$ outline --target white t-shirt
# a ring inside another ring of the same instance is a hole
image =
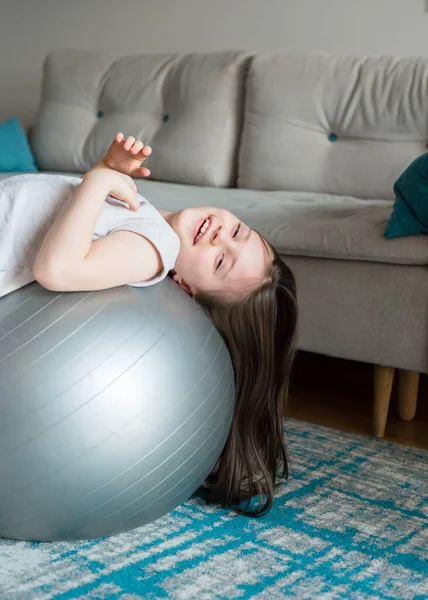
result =
[[[33,266],[45,236],[64,204],[70,201],[76,188],[83,181],[78,177],[39,173],[12,176],[0,181],[0,298],[5,295],[33,281]],[[137,287],[153,285],[165,278],[174,265],[180,249],[180,241],[178,236],[156,209],[146,199],[139,195],[140,205],[138,212],[131,211],[126,204],[108,195],[97,218],[93,241],[115,230],[126,230],[139,233],[151,241],[159,251],[163,264],[162,272],[151,280],[128,284]]]

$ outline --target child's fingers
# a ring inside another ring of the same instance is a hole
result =
[[[115,141],[119,143],[124,139],[124,137],[123,133],[119,132],[120,133],[117,133],[115,137]]]
[[[146,177],[150,176],[151,172],[148,168],[144,167],[140,168],[138,168],[134,170],[133,176],[138,177]]]
[[[139,153],[140,151],[144,146],[143,142],[142,142],[139,140],[137,140],[133,145],[130,150],[131,153],[135,155]]]
[[[142,160],[143,160],[149,156],[151,154],[152,150],[150,146],[145,146],[141,149],[140,154],[140,156]]]
[[[126,140],[124,145],[124,149],[127,151],[129,151],[131,147],[134,143],[136,141],[134,136],[128,136]]]

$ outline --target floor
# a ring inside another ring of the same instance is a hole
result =
[[[366,435],[372,435],[373,367],[368,364],[334,358],[306,352],[299,352],[295,360],[291,383],[289,407],[286,411],[286,416],[349,432]],[[399,418],[397,410],[397,386],[395,377],[384,440],[428,450],[428,376],[422,375],[420,382],[417,411],[414,419],[410,422],[404,422]]]

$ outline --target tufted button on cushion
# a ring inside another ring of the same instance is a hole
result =
[[[329,133],[331,134],[328,136],[329,141],[332,142],[336,142],[337,140],[337,135],[333,133]]]
[[[104,114],[101,110],[99,112],[98,110],[97,117],[98,118],[102,118]]]
[[[169,119],[169,115],[167,114],[166,113],[163,117],[163,122],[167,122]]]

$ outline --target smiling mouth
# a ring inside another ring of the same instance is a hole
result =
[[[194,238],[194,240],[193,244],[195,245],[207,231],[209,229],[211,222],[211,217],[208,217],[203,220]]]

